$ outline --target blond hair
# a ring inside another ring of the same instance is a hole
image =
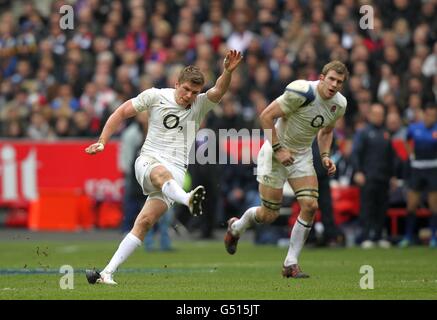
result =
[[[185,67],[180,73],[178,79],[178,83],[181,84],[185,82],[191,82],[192,84],[199,85],[204,85],[205,81],[204,75],[203,74],[197,66],[190,65],[190,66]]]
[[[325,65],[322,70],[322,73],[325,77],[330,70],[334,70],[336,72],[341,75],[345,75],[344,81],[345,80],[346,81],[347,80],[349,76],[349,72],[347,68],[341,61],[337,60],[333,60]]]

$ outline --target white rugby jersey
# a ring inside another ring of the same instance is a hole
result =
[[[323,100],[317,90],[318,81],[296,80],[289,84],[282,95],[276,99],[286,116],[279,118],[275,126],[279,140],[285,147],[298,151],[303,151],[311,147],[313,139],[315,138],[319,129],[328,126],[334,126],[336,120],[343,116],[346,110],[347,100],[341,93],[337,92],[331,99]]]
[[[189,153],[195,139],[195,135],[199,128],[202,121],[205,116],[216,104],[208,99],[206,93],[199,94],[191,107],[186,109],[175,102],[175,89],[171,88],[160,89],[152,88],[144,91],[131,100],[134,108],[139,112],[149,111],[149,124],[147,136],[141,150],[141,154],[152,155],[158,160],[162,159],[184,170],[187,169]]]

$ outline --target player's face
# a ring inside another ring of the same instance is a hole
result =
[[[424,114],[424,122],[426,127],[431,127],[437,120],[437,109],[435,108],[426,108]]]
[[[320,90],[319,92],[323,99],[329,99],[333,97],[337,92],[341,90],[344,82],[345,76],[338,73],[334,70],[329,70],[327,74],[325,75],[320,75]]]
[[[201,85],[197,85],[190,82],[185,82],[181,83],[176,83],[176,88],[175,97],[176,103],[180,105],[180,106],[187,107],[191,105],[193,103],[197,96],[201,91],[203,86]]]
[[[372,104],[370,110],[368,117],[369,122],[377,126],[382,126],[384,123],[385,112],[384,107],[380,104]]]

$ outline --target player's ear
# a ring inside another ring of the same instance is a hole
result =
[[[176,89],[179,88],[180,85],[178,81],[175,82],[175,87]]]
[[[325,79],[325,75],[321,74],[320,73],[319,80],[323,80],[322,81]]]

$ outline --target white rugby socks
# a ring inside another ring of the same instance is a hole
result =
[[[300,253],[310,232],[312,225],[303,220],[299,216],[294,225],[291,233],[289,247],[287,255],[283,265],[288,266],[293,264],[297,264]]]
[[[102,273],[108,273],[112,274],[117,270],[118,266],[122,264],[135,250],[138,247],[142,245],[142,241],[131,233],[128,233],[125,237],[121,242],[117,250],[110,261],[108,265],[102,271]]]
[[[248,209],[247,209],[240,219],[234,222],[231,226],[231,231],[234,236],[238,236],[245,232],[248,228],[258,223],[256,220],[256,212],[259,207],[252,207]]]
[[[162,190],[163,194],[164,194],[171,199],[179,203],[183,204],[187,206],[189,205],[189,201],[190,195],[183,190],[174,179],[165,182],[162,186]]]

